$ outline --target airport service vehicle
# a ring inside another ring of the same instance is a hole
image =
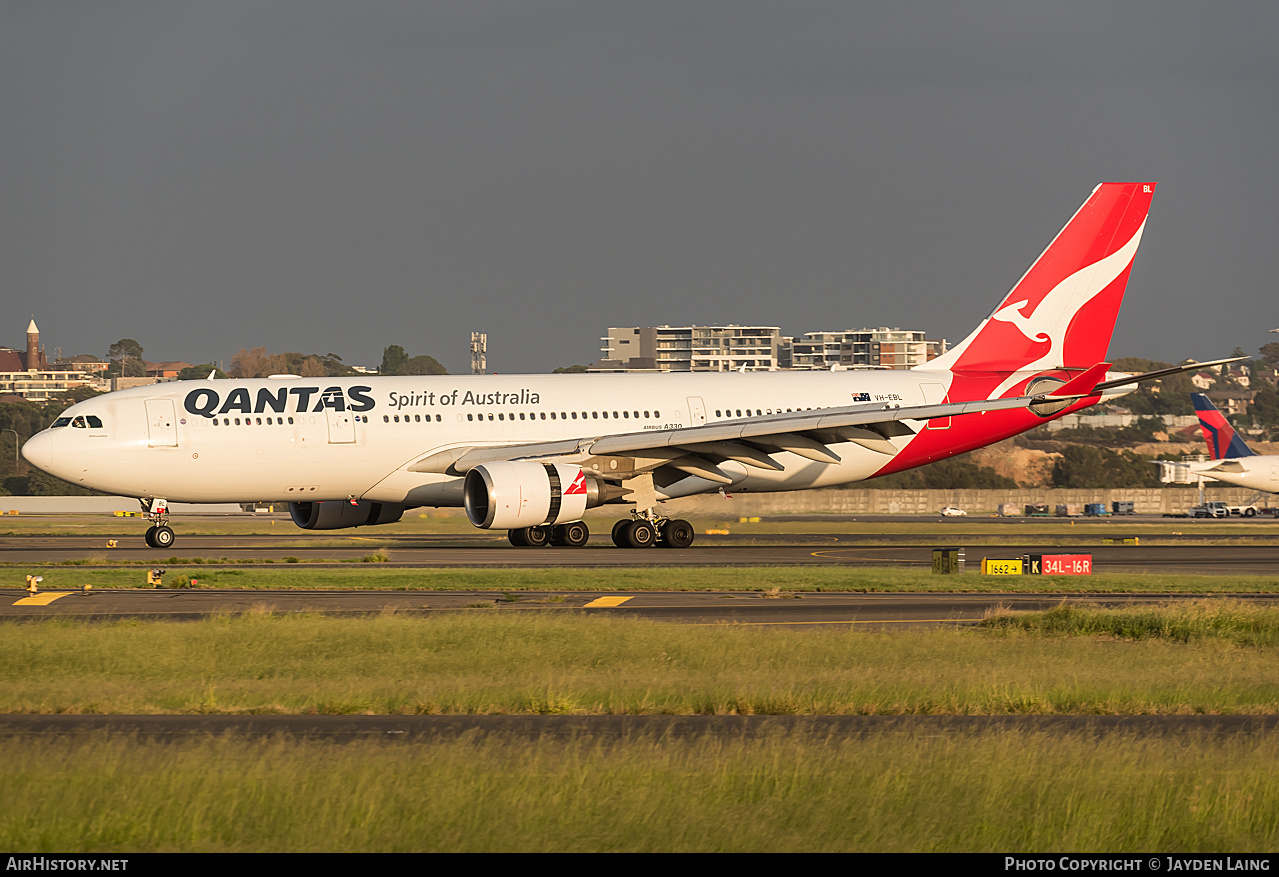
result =
[[[966,516],[966,511],[957,507],[947,506],[940,509],[940,515],[948,517]]]
[[[1222,501],[1209,501],[1191,510],[1192,512],[1203,511],[1209,513],[1205,515],[1195,514],[1195,516],[1227,517],[1232,516],[1253,517],[1262,511],[1268,511],[1253,504],[1237,505],[1232,505]]]
[[[611,532],[618,547],[688,547],[695,536],[689,523],[662,514],[662,500],[708,492],[787,491],[847,484],[941,460],[1015,435],[1053,418],[1127,393],[1136,381],[1182,370],[1178,368],[1137,376],[1110,373],[1104,359],[1153,194],[1154,183],[1106,183],[1098,186],[1022,278],[967,338],[940,357],[912,370],[876,371],[307,378],[288,375],[265,379],[174,382],[115,392],[71,406],[51,427],[27,440],[22,453],[31,464],[72,483],[138,499],[151,523],[147,543],[165,549],[175,540],[167,515],[168,502],[287,502],[293,522],[307,530],[325,530],[391,523],[416,506],[463,506],[472,525],[484,529],[504,529],[515,546],[582,546],[590,536],[582,512],[605,503],[630,506]]]

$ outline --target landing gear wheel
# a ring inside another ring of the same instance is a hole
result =
[[[626,529],[631,525],[632,521],[628,519],[623,519],[616,522],[612,529],[611,537],[614,544],[620,548],[628,548],[630,547],[626,534]]]
[[[144,538],[147,546],[153,548],[158,547],[154,539],[154,535],[157,528],[156,526],[151,526],[146,532]]]
[[[171,547],[175,540],[175,535],[173,530],[166,526],[159,526],[154,529],[151,535],[153,546],[161,549]]]
[[[688,521],[676,519],[665,521],[661,528],[661,546],[668,548],[681,549],[689,547],[693,543],[695,533],[693,527]]]
[[[569,547],[583,547],[589,539],[589,529],[584,522],[578,521],[555,526],[551,536],[551,543],[558,546]]]
[[[626,537],[629,547],[638,549],[652,547],[656,541],[656,531],[651,523],[643,519],[638,519],[631,522],[625,532]]]
[[[539,548],[549,546],[551,538],[551,528],[544,526],[535,526],[527,528],[524,532],[525,544],[529,547]]]
[[[508,540],[510,544],[516,547],[528,547],[526,535],[527,531],[523,528],[517,528],[508,530]]]

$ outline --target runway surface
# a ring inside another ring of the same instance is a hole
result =
[[[19,589],[0,590],[0,620],[30,620],[43,618],[193,620],[220,614],[263,612],[362,615],[390,612],[422,616],[456,612],[495,611],[503,613],[578,612],[586,614],[637,617],[673,623],[808,626],[851,625],[869,627],[933,626],[974,623],[999,608],[1021,611],[1046,610],[1067,600],[1115,607],[1204,599],[1201,595],[1067,594],[881,594],[817,593],[772,597],[756,592],[667,593],[663,592],[572,592],[518,594],[513,601],[503,592],[183,590],[103,590],[87,594],[73,591],[46,591],[32,599]],[[1245,599],[1279,606],[1279,595],[1257,595]]]
[[[998,558],[1051,553],[1090,553],[1097,571],[1138,572],[1155,570],[1177,573],[1267,575],[1279,574],[1279,545],[1257,544],[1246,537],[1231,537],[1229,545],[1163,544],[1171,537],[1157,537],[1161,544],[1101,545],[1101,536],[1093,540],[1046,535],[1007,545],[967,544],[988,541],[989,533],[941,533],[929,544],[900,544],[902,536],[799,534],[737,539],[704,536],[689,550],[624,550],[597,536],[583,549],[518,549],[494,536],[277,536],[184,536],[175,547],[163,551],[147,548],[139,535],[117,539],[116,548],[107,547],[107,537],[73,535],[0,537],[0,563],[34,565],[92,559],[99,565],[153,562],[170,566],[184,559],[202,558],[207,566],[220,560],[271,562],[339,563],[381,553],[390,559],[378,565],[394,568],[536,567],[735,567],[792,566],[930,567],[933,547],[965,548],[968,565],[978,564],[982,557]]]

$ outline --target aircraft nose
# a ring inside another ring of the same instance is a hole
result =
[[[32,465],[44,471],[49,472],[53,464],[53,441],[49,431],[45,430],[28,439],[22,448],[22,456]]]

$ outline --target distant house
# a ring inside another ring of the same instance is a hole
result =
[[[1193,385],[1202,390],[1206,390],[1211,388],[1215,381],[1215,375],[1207,371],[1200,371],[1192,375],[1190,379]]]
[[[1256,379],[1264,382],[1272,386],[1279,384],[1279,370],[1269,367],[1258,365],[1254,367],[1252,376]]]
[[[160,379],[176,379],[181,371],[191,367],[191,363],[181,362],[163,362],[159,363],[147,363],[146,366],[145,376]]]
[[[1247,413],[1248,406],[1255,394],[1255,391],[1235,390],[1219,390],[1208,394],[1211,401],[1224,413],[1230,415],[1241,415]]]
[[[1250,374],[1245,370],[1238,367],[1231,367],[1228,373],[1230,378],[1240,386],[1246,388],[1250,387]]]
[[[110,363],[88,354],[81,354],[75,356],[63,358],[54,364],[59,368],[91,374],[105,373],[110,368]]]

